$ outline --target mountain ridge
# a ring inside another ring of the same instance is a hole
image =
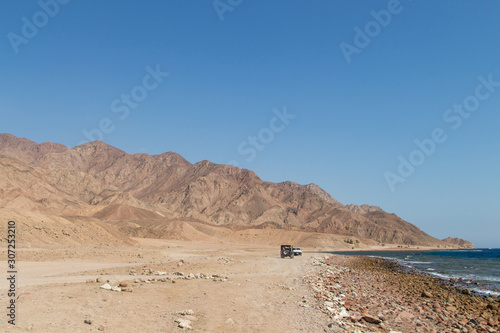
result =
[[[380,207],[365,205],[343,205],[316,184],[301,185],[290,181],[278,183],[264,181],[251,170],[213,163],[206,160],[192,164],[177,153],[169,152],[157,155],[139,154],[129,154],[98,140],[71,148],[55,143],[37,143],[25,138],[21,139],[9,134],[0,134],[0,168],[2,168],[0,200],[0,208],[27,209],[51,215],[89,217],[104,223],[111,221],[135,221],[157,230],[171,226],[171,221],[186,219],[196,224],[235,230],[258,228],[318,233],[343,237],[353,237],[370,242],[438,246],[446,244],[395,215],[383,211]]]

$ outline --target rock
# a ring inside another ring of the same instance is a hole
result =
[[[433,296],[432,293],[431,293],[428,291],[423,291],[421,295],[421,297],[430,298],[434,297]]]
[[[116,286],[114,287],[112,287],[111,290],[116,292],[120,292],[122,289],[120,287]]]
[[[350,317],[349,315],[349,320],[354,323],[356,323],[362,320],[362,317],[359,315],[351,315]]]
[[[106,281],[112,286],[119,286],[119,285],[121,281],[117,279],[113,279]]]
[[[234,320],[232,318],[228,318],[225,322],[226,324],[233,325],[234,324]]]
[[[410,319],[414,318],[414,315],[412,313],[405,311],[404,311],[399,314],[399,318],[406,319]]]
[[[451,313],[453,313],[457,311],[457,308],[454,306],[448,306],[444,309],[447,309],[445,310]]]
[[[85,319],[84,322],[85,324],[92,325],[93,321],[90,319]]]
[[[462,294],[467,295],[471,295],[471,291],[468,289],[464,289],[463,291],[462,289]]]
[[[182,316],[189,315],[193,315],[196,313],[191,309],[187,309],[189,310],[186,310],[178,312],[179,315],[184,315]]]
[[[361,318],[364,319],[366,322],[375,324],[379,324],[383,321],[382,320],[376,317],[369,315],[365,315]]]
[[[110,284],[107,283],[99,287],[102,289],[108,290],[112,290],[112,288]]]
[[[100,283],[104,282],[103,278],[102,277],[98,277],[98,279],[97,277],[95,281],[98,283]]]
[[[134,290],[135,289],[131,286],[126,286],[128,287],[122,287],[121,290],[123,292],[133,292]]]
[[[105,331],[105,326],[101,325],[98,327],[99,332],[100,331]]]
[[[178,323],[178,327],[184,329],[191,330],[192,328],[191,324],[193,323],[189,320],[181,318],[179,318],[174,321],[177,323]]]
[[[121,281],[119,284],[119,287],[127,287],[128,285],[129,284],[125,281]]]
[[[487,325],[491,327],[493,327],[497,325],[498,325],[499,322],[498,321],[496,318],[490,317],[488,320]]]

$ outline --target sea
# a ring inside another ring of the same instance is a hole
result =
[[[500,249],[479,249],[438,250],[424,251],[415,250],[395,251],[366,251],[332,252],[334,254],[365,256],[375,257],[394,260],[404,267],[412,268],[422,273],[446,280],[455,280],[456,284],[470,289],[484,296],[500,296]]]

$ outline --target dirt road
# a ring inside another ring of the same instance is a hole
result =
[[[140,246],[107,247],[103,246],[66,246],[62,248],[47,248],[20,250],[16,308],[16,327],[7,324],[6,310],[0,313],[0,330],[7,332],[29,331],[42,332],[181,332],[176,319],[188,320],[193,332],[322,332],[328,323],[326,317],[314,308],[315,302],[310,289],[303,281],[304,276],[317,268],[311,264],[311,258],[320,255],[307,253],[293,259],[280,259],[278,248],[267,249],[246,247],[228,244],[149,240],[140,240]],[[117,292],[99,288],[109,279],[111,286],[125,280],[133,288],[133,292]],[[0,301],[4,309],[8,304],[7,283],[2,283]],[[98,283],[94,281],[99,277],[104,280]],[[178,314],[187,310],[191,310],[184,315]]]

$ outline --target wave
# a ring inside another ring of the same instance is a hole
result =
[[[430,264],[434,262],[420,261],[408,261],[408,263],[415,264]]]
[[[374,255],[370,255],[366,257],[376,258],[388,260],[398,260],[397,258],[391,257],[378,256]]]
[[[475,288],[470,288],[474,291],[478,293],[483,294],[495,296],[499,296],[500,294],[500,292],[496,292],[488,289],[479,288],[477,287],[473,287]]]
[[[480,279],[486,281],[500,282],[500,277],[494,276],[477,276],[476,279]]]
[[[448,280],[454,277],[446,274],[445,274],[434,272],[433,272],[428,273],[439,278],[443,279]]]

